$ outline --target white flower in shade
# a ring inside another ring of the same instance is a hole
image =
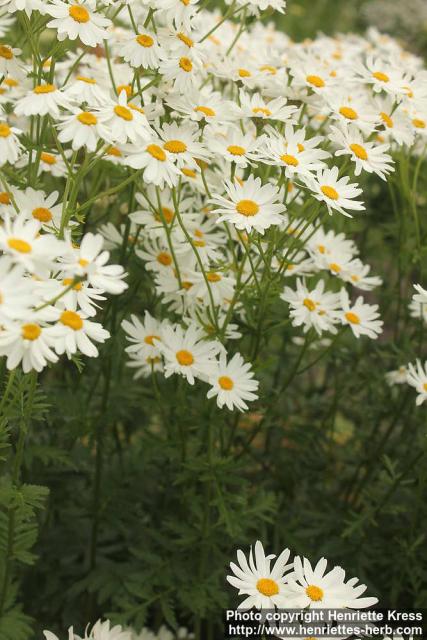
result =
[[[297,556],[294,560],[294,571],[289,575],[286,591],[288,606],[298,608],[366,608],[377,603],[378,599],[373,597],[363,598],[358,597],[367,589],[365,585],[354,586],[358,583],[357,577],[345,583],[345,572],[343,568],[336,566],[326,574],[327,562],[326,558],[321,558],[314,568],[308,559]]]
[[[5,218],[4,225],[0,227],[0,248],[6,253],[10,255],[14,262],[22,264],[30,273],[34,273],[43,277],[63,250],[65,244],[58,240],[51,234],[40,235],[40,222],[34,219],[29,221],[24,213],[16,217],[13,221],[8,217]]]
[[[235,277],[228,276],[218,271],[210,270],[205,273],[206,277],[200,272],[195,273],[192,279],[193,285],[189,292],[190,296],[205,304],[209,304],[211,295],[216,305],[221,305],[228,301],[232,300],[236,282]],[[205,282],[208,281],[209,285]]]
[[[371,55],[367,59],[365,64],[358,62],[354,65],[354,70],[357,76],[365,82],[370,85],[375,93],[384,92],[390,94],[395,98],[402,98],[405,93],[403,75],[400,69],[385,61],[381,58],[376,58]]]
[[[223,184],[228,198],[218,195],[214,196],[210,201],[215,207],[213,211],[221,215],[217,221],[219,223],[223,221],[232,223],[237,229],[249,232],[253,229],[262,234],[272,225],[283,223],[282,213],[287,209],[280,201],[279,189],[271,184],[262,185],[261,179],[252,175],[242,184],[233,184],[230,180]]]
[[[47,630],[44,630],[43,633],[45,640],[59,640],[59,638],[53,633]],[[75,636],[73,631],[73,627],[68,628],[68,640],[78,640],[77,636]]]
[[[100,343],[104,343],[110,336],[109,332],[103,328],[101,324],[88,320],[86,314],[67,309],[63,310],[57,309],[57,324],[51,327],[51,334],[55,339],[55,352],[60,355],[66,353],[69,358],[78,351],[89,357],[98,357],[98,350],[92,341]]]
[[[357,91],[353,93],[343,90],[338,89],[327,93],[325,97],[328,107],[328,112],[334,120],[336,120],[342,125],[352,124],[360,129],[364,134],[369,136],[373,131],[380,121],[379,115],[367,98],[366,94]]]
[[[422,287],[422,286],[418,284],[413,284],[414,288],[417,292],[417,293],[413,295],[413,301],[418,303],[421,304],[427,304],[427,290]]]
[[[221,409],[224,405],[231,411],[235,406],[239,411],[244,411],[248,409],[246,402],[254,401],[258,398],[257,391],[259,384],[254,378],[250,363],[246,363],[240,354],[236,353],[228,363],[225,353],[221,353],[215,371],[209,376],[208,383],[212,386],[207,395],[208,398],[216,397],[217,404]]]
[[[371,276],[369,275],[371,267],[368,265],[364,265],[358,258],[350,261],[345,270],[339,273],[339,277],[346,282],[348,282],[358,289],[369,291],[379,286],[382,284],[382,279],[378,276]]]
[[[188,30],[190,30],[192,18],[193,18],[196,12],[199,0],[155,0],[155,8],[163,14],[166,20],[166,22],[170,24],[175,23],[177,28],[182,27]]]
[[[70,255],[64,257],[62,264],[65,274],[69,277],[76,277],[85,279],[90,285],[96,289],[117,295],[121,293],[128,287],[124,279],[126,274],[122,265],[107,265],[110,255],[108,251],[103,250],[104,239],[101,234],[86,233],[83,238],[78,248],[70,247]]]
[[[148,140],[151,135],[151,130],[146,117],[141,109],[137,108],[133,105],[127,103],[127,95],[124,89],[122,90],[116,102],[112,101],[103,108],[99,110],[99,120],[105,127],[108,132],[106,136],[110,142],[124,144],[128,141],[135,143]]]
[[[0,260],[0,325],[15,319],[21,319],[27,316],[31,307],[35,302],[35,297],[33,291],[31,282],[28,278],[24,278],[24,268],[20,265],[14,265],[9,257],[4,256]]]
[[[17,136],[22,132],[18,129],[10,126],[5,122],[0,122],[0,166],[2,166],[9,162],[11,164],[15,164],[21,152],[22,146]]]
[[[159,321],[151,316],[149,312],[145,311],[144,319],[143,323],[136,315],[131,315],[130,321],[123,319],[122,327],[126,334],[126,338],[131,344],[126,348],[126,352],[131,355],[137,354],[139,357],[146,361],[148,357],[153,358],[158,357],[160,353],[156,343],[161,340],[161,333],[163,324]]]
[[[378,305],[371,305],[364,303],[363,297],[359,297],[353,305],[346,291],[342,288],[340,296],[342,310],[339,315],[342,324],[350,326],[354,335],[358,338],[362,335],[366,335],[375,340],[382,331],[383,322],[379,320],[380,316],[378,312]]]
[[[331,292],[325,292],[325,284],[323,280],[319,280],[314,289],[310,290],[301,279],[297,279],[296,290],[290,287],[285,287],[284,291],[280,297],[291,306],[290,315],[293,326],[302,326],[305,334],[312,328],[320,335],[325,331],[336,333],[336,327],[339,302],[339,295]]]
[[[210,375],[215,365],[215,359],[220,349],[220,342],[209,340],[205,340],[203,332],[199,327],[191,323],[185,331],[180,325],[164,327],[161,333],[161,341],[155,341],[156,346],[158,347],[164,358],[165,378],[175,374],[179,374],[186,378],[190,384],[194,384],[196,378],[200,378],[204,380]]]
[[[89,107],[97,107],[104,106],[109,100],[109,95],[107,90],[102,86],[100,84],[96,78],[82,75],[77,75],[71,83],[67,84],[64,94],[74,102],[80,104],[87,103]]]
[[[404,384],[408,382],[408,369],[406,365],[401,365],[398,369],[387,372],[385,376],[387,383],[391,386],[399,384]]]
[[[89,317],[95,316],[100,306],[97,302],[103,302],[106,298],[102,294],[104,290],[96,289],[92,287],[86,282],[76,282],[75,279],[68,277],[59,282],[55,295],[62,295],[56,303],[56,307],[67,309],[76,310],[80,309]]]
[[[297,112],[298,108],[292,105],[287,105],[287,98],[279,97],[267,101],[258,93],[250,95],[242,90],[240,93],[240,106],[238,110],[239,117],[259,118],[265,120],[275,120],[285,122],[294,122],[293,115]]]
[[[416,405],[418,406],[424,403],[427,398],[427,361],[422,365],[421,361],[417,359],[415,364],[409,363],[407,369],[407,382],[410,386],[414,387],[418,394],[416,400]]]
[[[347,211],[357,211],[364,210],[365,207],[363,203],[355,199],[362,193],[362,189],[355,184],[349,184],[350,177],[346,176],[339,178],[339,170],[337,166],[331,169],[327,168],[323,170],[318,171],[316,176],[304,176],[304,180],[309,189],[313,192],[313,196],[318,200],[326,204],[330,215],[334,209],[348,217],[353,217]]]
[[[146,29],[141,26],[138,29],[138,34],[132,35],[132,37],[124,43],[120,50],[120,54],[131,66],[136,68],[141,67],[151,69],[157,69],[159,65],[162,55],[162,49],[158,42],[157,35],[153,32]]]
[[[60,114],[60,108],[71,109],[72,103],[65,93],[52,84],[43,83],[37,86],[23,97],[16,102],[15,111],[16,115],[21,116],[29,116],[38,115],[42,116],[49,114],[54,118],[58,118]]]
[[[234,575],[227,575],[227,581],[238,590],[239,595],[247,596],[239,605],[238,609],[249,609],[253,607],[260,609],[272,609],[276,607],[282,608],[288,606],[288,600],[285,594],[286,584],[286,574],[291,568],[293,564],[287,564],[290,554],[289,549],[285,549],[276,560],[272,568],[271,563],[276,556],[272,554],[266,556],[261,542],[257,540],[254,551],[250,550],[248,561],[242,550],[237,551],[238,564],[231,562],[230,567]]]
[[[58,126],[60,132],[58,137],[61,142],[72,142],[72,149],[76,151],[82,147],[86,147],[90,151],[95,151],[100,138],[107,140],[109,136],[109,132],[99,121],[99,115],[91,111],[76,110],[72,115],[62,116],[60,124]]]
[[[357,177],[364,171],[377,174],[381,179],[386,180],[387,175],[394,170],[392,157],[385,152],[389,149],[389,145],[385,144],[378,145],[374,142],[366,142],[361,133],[356,127],[352,126],[340,129],[331,126],[332,133],[329,137],[339,149],[335,152],[335,156],[350,155],[351,159],[355,164],[354,172]]]
[[[179,180],[180,173],[175,164],[174,160],[174,156],[165,149],[163,141],[158,138],[152,138],[148,143],[132,146],[128,145],[126,148],[127,154],[124,159],[124,164],[136,169],[143,170],[143,177],[145,182],[158,186],[163,188],[165,184],[171,187],[177,184]]]
[[[56,190],[47,196],[45,192],[28,187],[25,191],[17,191],[15,195],[15,199],[18,209],[30,219],[35,219],[44,226],[48,227],[53,225],[59,228],[61,222],[62,210],[62,204],[56,204],[59,194]]]
[[[71,40],[80,39],[83,44],[93,47],[100,43],[104,40],[109,38],[109,34],[106,29],[112,24],[110,20],[99,13],[93,11],[94,4],[91,0],[64,2],[61,0],[51,0],[53,1],[45,7],[45,12],[54,18],[48,22],[47,27],[57,30],[57,38],[61,41],[68,37]]]
[[[128,353],[129,359],[126,364],[127,367],[135,369],[135,373],[133,377],[134,380],[138,380],[142,377],[146,378],[150,377],[154,373],[158,372],[163,373],[164,367],[163,369],[162,359],[159,355],[151,356],[145,356],[142,352]]]
[[[53,327],[44,327],[35,314],[34,318],[25,321],[21,321],[5,325],[0,332],[0,355],[7,356],[6,366],[9,370],[14,369],[22,362],[22,368],[24,373],[34,370],[40,372],[50,362],[57,362],[58,358],[54,351],[55,337],[52,332]]]

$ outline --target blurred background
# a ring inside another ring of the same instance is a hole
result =
[[[405,41],[410,48],[419,53],[427,55],[427,0],[288,0],[287,15],[279,19],[280,24],[290,36],[297,40],[313,37],[320,32],[331,35],[337,32],[346,32],[350,31],[364,32],[370,25]]]

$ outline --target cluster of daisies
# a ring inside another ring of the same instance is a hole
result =
[[[230,0],[224,17],[219,10],[207,11],[198,0],[0,0],[0,195],[2,268],[8,279],[0,281],[0,352],[8,356],[8,366],[39,370],[63,352],[96,355],[95,343],[104,341],[108,332],[92,319],[105,292],[117,294],[125,290],[123,267],[106,265],[108,251],[130,246],[155,292],[155,306],[122,322],[129,341],[129,364],[139,376],[180,374],[192,385],[197,379],[209,385],[207,396],[228,409],[246,410],[259,389],[248,356],[234,347],[251,320],[244,302],[253,293],[260,299],[273,289],[295,329],[311,341],[349,329],[357,337],[377,338],[383,329],[378,309],[359,294],[382,284],[360,257],[353,241],[329,228],[328,216],[364,215],[363,187],[372,176],[385,181],[394,168],[395,151],[423,155],[427,136],[427,74],[419,58],[404,51],[397,42],[372,30],[365,36],[320,37],[300,44],[292,42],[283,32],[252,17],[285,10],[285,0]],[[13,40],[15,20],[28,38],[24,51]],[[45,28],[53,40],[43,55],[37,46]],[[111,195],[99,216],[103,193]],[[122,199],[132,187],[135,197]],[[92,175],[95,187],[86,188]]]
[[[114,625],[108,620],[98,620],[91,628],[88,624],[84,636],[77,635],[71,626],[68,631],[68,640],[193,640],[194,634],[190,633],[186,628],[182,627],[175,632],[173,632],[165,626],[161,626],[157,633],[149,629],[144,627],[139,633],[131,629],[124,628],[120,625]],[[47,629],[44,633],[45,640],[63,640]]]
[[[346,578],[346,571],[340,565],[327,570],[327,559],[321,558],[314,567],[308,559],[297,556],[290,562],[290,550],[286,549],[277,557],[273,554],[266,555],[262,543],[257,541],[247,558],[242,550],[237,550],[237,564],[231,561],[230,566],[233,575],[227,576],[228,582],[238,590],[238,594],[246,597],[238,604],[241,609],[289,609],[324,608],[355,609],[371,607],[379,602],[377,598],[364,596],[367,586],[359,583],[358,578]],[[275,558],[274,566],[270,565]]]

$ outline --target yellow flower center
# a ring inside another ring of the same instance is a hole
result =
[[[183,42],[186,46],[190,48],[194,46],[194,43],[192,39],[185,34],[181,32],[180,31],[177,35],[178,39]]]
[[[381,82],[388,83],[390,80],[389,76],[383,72],[377,71],[378,72],[374,72],[372,75],[375,79]]]
[[[227,147],[227,151],[232,155],[237,156],[243,156],[245,153],[245,149],[242,147],[238,145],[231,145]]]
[[[29,323],[22,326],[22,336],[24,340],[35,341],[41,334],[41,328],[36,324]]]
[[[345,313],[345,318],[352,324],[360,324],[360,319],[358,315],[352,312],[349,312]]]
[[[427,391],[427,383],[424,383],[423,386],[424,391]]]
[[[303,302],[304,306],[311,312],[315,311],[317,306],[316,302],[315,302],[309,298],[305,298]]]
[[[0,45],[0,57],[9,60],[13,59],[13,52],[11,48],[9,46],[5,45]]]
[[[81,81],[85,83],[93,85],[96,84],[96,80],[95,79],[84,76],[78,75],[80,76],[77,76],[76,80]]]
[[[68,327],[76,331],[81,330],[83,326],[83,321],[79,314],[75,312],[70,310],[65,310],[61,315],[59,320],[63,325]]]
[[[50,210],[46,208],[42,207],[38,207],[33,210],[32,213],[33,218],[37,219],[41,222],[46,223],[52,220],[52,214]]]
[[[359,159],[366,160],[368,159],[368,154],[364,147],[356,143],[350,145],[350,148],[353,152]]]
[[[43,94],[47,94],[56,91],[56,86],[52,84],[47,84],[43,85],[40,85],[34,88],[33,92],[38,95]]]
[[[238,73],[239,77],[243,78],[244,77],[251,77],[251,72],[243,68],[239,68],[241,69],[238,69]]]
[[[189,366],[193,364],[194,362],[194,358],[192,354],[192,353],[187,350],[179,350],[176,354],[176,358],[178,362],[181,366]]]
[[[162,207],[162,210],[165,221],[169,224],[173,219],[175,214],[174,213],[171,208],[166,207]]]
[[[132,87],[129,85],[118,85],[117,88],[117,93],[119,96],[121,92],[124,90],[128,98],[132,95]]]
[[[15,87],[19,85],[18,81],[12,78],[7,78],[4,80],[4,84],[11,88]]]
[[[88,266],[89,262],[89,261],[83,258],[80,258],[78,262],[80,266],[84,268],[84,267]]]
[[[43,162],[49,165],[53,165],[56,164],[57,161],[54,155],[50,154],[46,152],[42,152],[40,157]]]
[[[10,238],[8,241],[8,246],[12,249],[20,253],[25,253],[23,254],[31,253],[32,249],[31,245],[27,242],[24,240],[17,238]]]
[[[169,152],[174,154],[178,154],[183,153],[187,151],[187,145],[183,142],[179,140],[168,140],[164,145],[164,149],[165,149]]]
[[[388,128],[393,128],[394,124],[392,119],[389,115],[384,112],[381,112],[380,115],[383,122]]]
[[[306,76],[306,81],[310,84],[318,88],[322,88],[326,85],[325,84],[324,80],[319,76],[315,75],[310,75]]]
[[[261,71],[264,71],[269,73],[273,75],[275,75],[277,74],[277,70],[275,67],[265,64],[267,65],[262,65],[260,68]]]
[[[426,123],[425,121],[421,119],[416,118],[412,120],[412,125],[413,123],[414,127],[421,129],[425,129],[426,127]]]
[[[154,39],[150,36],[146,34],[141,34],[136,37],[136,39],[137,43],[143,47],[148,48],[152,47],[154,43]]]
[[[69,287],[73,283],[73,279],[71,278],[65,278],[62,283],[65,287]],[[72,288],[74,290],[78,291],[82,290],[83,286],[81,282],[77,282]]]
[[[166,159],[166,155],[162,148],[159,146],[155,144],[151,144],[147,146],[146,151],[154,158],[159,161],[164,162]]]
[[[0,204],[5,205],[7,205],[11,204],[11,200],[10,195],[8,192],[0,192]]]
[[[234,382],[233,381],[230,377],[226,376],[220,376],[218,379],[218,383],[221,388],[226,391],[230,391],[232,390],[234,386]]]
[[[180,68],[185,72],[188,73],[192,71],[193,67],[192,61],[187,57],[184,56],[180,58],[179,63]]]
[[[11,134],[11,129],[8,125],[4,123],[0,123],[0,137],[1,137],[5,138],[10,136]]]
[[[344,106],[339,109],[339,113],[347,119],[351,120],[355,120],[358,118],[358,114],[355,110],[350,107],[349,107]]]
[[[221,281],[222,277],[221,275],[215,272],[211,272],[207,274],[207,280],[210,282],[217,282]]]
[[[196,177],[196,173],[194,170],[187,168],[182,168],[182,173],[187,177],[191,178],[195,178]]]
[[[262,578],[257,581],[256,587],[259,592],[263,595],[269,597],[279,594],[279,587],[276,581],[269,578]]]
[[[320,587],[313,585],[309,585],[306,589],[306,593],[309,598],[313,601],[317,602],[322,600],[324,596],[324,592],[323,591]]]
[[[154,346],[154,340],[156,339],[160,340],[160,336],[156,335],[152,334],[154,335],[149,335],[144,338],[144,342],[149,345]]]
[[[71,18],[75,21],[79,23],[87,23],[90,19],[90,15],[88,11],[84,7],[77,5],[72,5],[69,9],[69,14]]]
[[[337,191],[332,187],[327,185],[323,185],[325,186],[321,186],[321,190],[324,195],[328,198],[333,200],[337,200],[339,199],[339,195]]]
[[[131,111],[126,107],[119,105],[114,106],[114,111],[117,116],[126,121],[132,121],[133,119],[133,115]]]
[[[288,154],[283,154],[280,159],[286,164],[292,166],[298,166],[299,162],[298,159],[293,156]]]
[[[252,111],[255,115],[259,115],[259,114],[269,117],[273,114],[272,113],[268,108],[260,107],[256,107],[252,109]]]
[[[236,205],[236,209],[238,213],[247,217],[255,216],[259,211],[259,205],[252,200],[240,200]]]
[[[204,115],[208,117],[212,117],[216,115],[216,112],[212,109],[210,107],[202,106],[198,106],[194,108],[194,111],[197,112],[203,113]]]
[[[117,147],[113,146],[112,146],[107,150],[107,154],[114,157],[122,157],[122,153],[121,152]]]
[[[329,266],[330,270],[336,273],[342,272],[341,271],[341,266],[335,263],[330,263]]]
[[[87,126],[93,126],[97,124],[97,119],[95,115],[90,112],[81,112],[77,117],[78,121],[83,124]]]
[[[164,266],[169,266],[172,262],[172,258],[168,253],[164,252],[160,252],[157,256],[157,261]]]

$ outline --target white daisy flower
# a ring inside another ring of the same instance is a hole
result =
[[[80,39],[83,44],[93,47],[100,43],[104,40],[109,38],[109,33],[107,30],[112,24],[110,20],[99,13],[94,11],[94,3],[88,0],[65,2],[61,0],[51,0],[51,3],[46,6],[45,11],[54,18],[48,22],[47,27],[57,30],[57,38],[61,41],[68,37],[71,40]]]
[[[279,97],[267,101],[258,93],[249,95],[241,89],[240,96],[240,106],[238,109],[238,115],[241,117],[258,118],[265,120],[275,120],[283,122],[295,122],[293,116],[299,109],[292,105],[287,105],[287,98]]]
[[[54,226],[60,228],[62,213],[62,204],[57,202],[59,194],[58,191],[53,192],[47,196],[44,191],[38,190],[29,187],[24,191],[17,191],[15,195],[15,201],[19,209],[30,219],[34,219],[40,222],[46,228]]]
[[[19,57],[22,53],[22,49],[14,48],[6,44],[0,44],[0,75],[5,77],[9,76],[18,78],[23,76],[24,72],[24,64],[19,60]]]
[[[22,150],[22,146],[17,136],[22,133],[19,129],[10,126],[8,123],[0,121],[0,166],[4,166],[6,163],[15,164],[19,157]]]
[[[237,229],[249,232],[253,229],[262,234],[272,225],[283,223],[282,213],[287,209],[280,201],[279,189],[271,184],[262,185],[261,179],[250,175],[243,185],[234,184],[230,181],[224,182],[224,188],[229,198],[217,195],[209,201],[217,207],[212,212],[222,214],[218,219],[217,223],[224,221],[232,223]]]
[[[228,575],[227,580],[232,586],[239,590],[239,594],[248,596],[239,604],[239,609],[249,609],[253,607],[260,609],[272,609],[276,607],[282,608],[288,606],[288,601],[285,594],[287,577],[285,575],[291,568],[293,564],[287,564],[290,554],[289,549],[285,549],[276,560],[272,568],[270,563],[276,556],[272,554],[266,556],[261,541],[256,541],[254,552],[251,547],[248,562],[242,550],[237,551],[238,564],[231,562],[230,567],[234,575]]]
[[[166,60],[162,60],[159,65],[159,71],[163,78],[167,82],[172,81],[174,91],[184,94],[192,90],[201,81],[201,76],[202,66],[198,57],[194,56],[190,53],[177,57],[172,57]]]
[[[354,304],[351,303],[348,293],[342,288],[340,296],[342,310],[339,315],[342,324],[350,326],[355,337],[358,338],[362,335],[366,335],[373,339],[377,339],[382,330],[383,322],[379,320],[380,316],[378,312],[378,305],[371,305],[364,303],[363,297],[358,297]]]
[[[165,149],[163,140],[152,137],[150,141],[143,145],[139,144],[134,146],[127,145],[126,150],[127,154],[124,159],[124,164],[136,169],[143,169],[143,178],[146,183],[155,185],[164,188],[165,183],[170,187],[174,186],[178,183],[180,173],[174,162],[174,156]]]
[[[15,109],[16,116],[32,116],[37,115],[44,116],[47,114],[51,115],[54,119],[59,117],[60,113],[60,108],[71,109],[72,103],[66,94],[59,89],[53,84],[44,83],[38,85],[30,92],[16,102]]]
[[[327,168],[323,170],[319,170],[316,176],[304,176],[304,181],[317,200],[322,201],[326,204],[330,215],[334,209],[348,217],[352,217],[347,210],[354,211],[364,210],[365,207],[363,203],[355,199],[362,193],[362,189],[356,184],[349,184],[350,177],[346,176],[339,178],[339,170],[336,166],[331,169]]]
[[[227,130],[208,134],[206,138],[206,143],[208,147],[214,154],[223,157],[227,163],[235,163],[236,166],[244,168],[252,164],[260,159],[261,155],[260,147],[263,141],[251,133],[243,133],[238,129],[230,128]]]
[[[81,104],[86,103],[91,108],[104,106],[109,100],[109,95],[107,90],[102,86],[100,84],[96,78],[83,75],[77,75],[72,82],[67,85],[64,91],[64,95],[75,103]]]
[[[366,142],[357,127],[350,126],[340,130],[336,127],[331,127],[332,132],[328,137],[339,149],[335,152],[335,156],[350,155],[351,159],[355,164],[354,172],[357,177],[364,171],[377,174],[381,179],[386,180],[388,174],[394,170],[393,166],[394,162],[390,155],[385,152],[389,149],[389,145],[385,144],[379,145],[374,142]]]
[[[203,160],[205,161],[209,159],[209,153],[204,144],[199,141],[200,135],[199,129],[195,123],[185,123],[179,124],[175,122],[171,123],[165,123],[159,131],[159,135],[163,142],[163,149],[172,156],[179,168],[186,167],[197,168],[196,160]]]
[[[75,110],[72,115],[62,116],[58,125],[59,133],[58,137],[61,142],[71,142],[72,149],[76,151],[82,147],[86,147],[90,151],[96,150],[99,139],[107,140],[110,136],[110,132],[99,122],[99,114],[92,111]]]
[[[135,144],[149,140],[151,136],[151,130],[146,117],[142,111],[127,103],[127,95],[125,90],[122,90],[116,102],[111,101],[104,107],[99,110],[99,120],[105,128],[108,133],[104,134],[110,142],[124,144],[129,141]]]
[[[225,405],[230,411],[235,407],[240,411],[248,410],[247,402],[253,401],[258,398],[257,391],[259,384],[254,378],[250,363],[246,363],[240,354],[236,353],[228,363],[226,354],[221,353],[215,371],[209,376],[208,383],[212,386],[207,395],[208,398],[216,397],[217,404],[221,409]]]
[[[406,365],[401,365],[397,370],[393,370],[386,373],[385,376],[388,385],[393,386],[399,384],[404,384],[408,382],[408,369]]]
[[[161,333],[161,341],[155,341],[156,346],[158,347],[164,358],[165,375],[166,378],[174,374],[178,374],[186,378],[190,384],[194,384],[196,378],[200,378],[204,380],[210,376],[215,365],[217,355],[220,349],[220,342],[209,340],[205,340],[204,335],[202,330],[194,324],[190,324],[185,331],[180,325],[164,327]]]
[[[416,405],[419,406],[427,399],[427,361],[422,365],[421,361],[417,359],[415,364],[409,363],[407,369],[407,382],[410,386],[414,387],[418,394],[416,400]]]
[[[148,311],[145,311],[143,323],[136,315],[131,315],[130,320],[123,320],[121,325],[126,334],[126,338],[131,344],[125,349],[128,354],[133,355],[137,355],[145,361],[149,358],[154,358],[159,357],[160,353],[156,342],[161,340],[162,327],[166,325],[152,316]]]
[[[120,50],[120,54],[131,66],[136,68],[141,67],[145,69],[158,69],[161,58],[165,55],[158,41],[157,35],[153,32],[148,30],[141,26],[138,26],[138,33],[134,35],[121,46]]]
[[[24,277],[24,268],[20,265],[14,265],[9,257],[4,256],[0,260],[0,324],[2,325],[12,320],[21,319],[28,316],[30,308],[35,304],[36,300],[30,279]]]
[[[6,324],[0,332],[0,355],[7,356],[6,365],[9,370],[14,369],[22,362],[22,369],[24,373],[34,370],[40,372],[49,362],[56,363],[59,357],[54,353],[54,348],[56,340],[51,327],[46,327],[38,320],[36,315],[28,321],[22,321],[11,324]]]
[[[55,350],[58,355],[66,353],[69,358],[78,351],[89,357],[98,357],[98,349],[92,342],[104,343],[110,336],[109,332],[103,328],[101,324],[88,320],[86,314],[69,309],[63,310],[57,309],[57,323],[50,330],[55,339]]]
[[[286,124],[283,137],[278,135],[274,130],[269,132],[274,134],[265,138],[265,149],[262,153],[265,162],[276,166],[280,166],[284,168],[286,177],[291,179],[299,175],[303,176],[308,175],[325,167],[324,160],[331,156],[328,152],[316,147],[324,140],[321,136],[316,136],[310,139],[305,139],[306,133],[305,128],[294,129],[293,125]]]
[[[302,326],[305,334],[313,327],[319,336],[326,331],[333,333],[337,332],[335,325],[338,321],[339,295],[331,292],[325,292],[325,284],[323,280],[319,280],[314,289],[310,290],[300,278],[296,283],[296,290],[290,287],[285,287],[284,292],[280,295],[281,299],[288,303],[291,307],[290,314],[293,326]]]

